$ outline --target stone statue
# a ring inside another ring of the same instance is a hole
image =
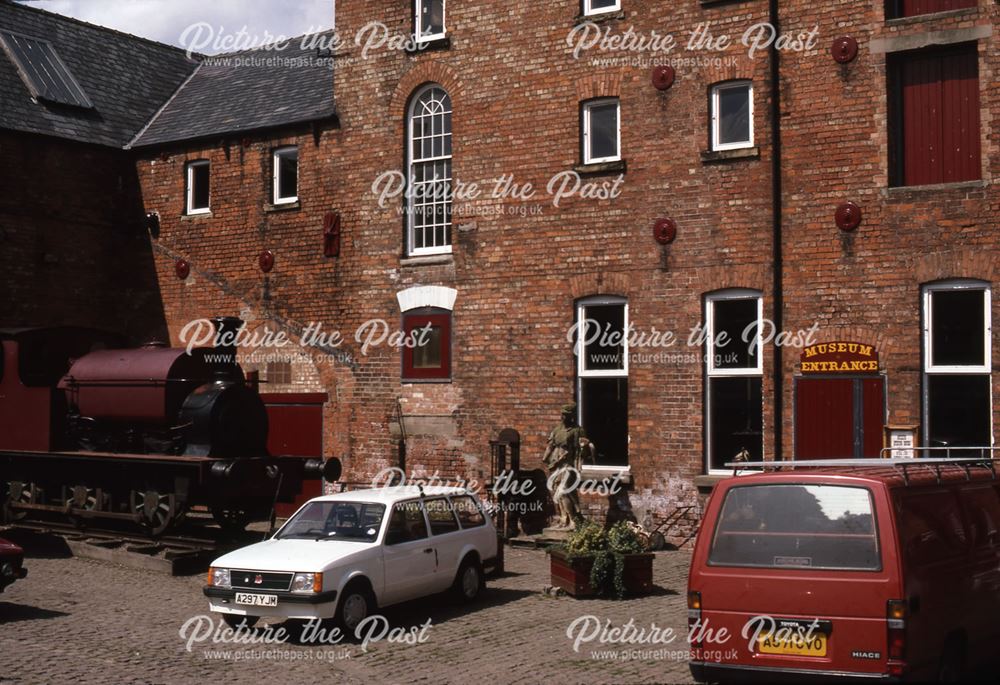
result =
[[[557,528],[567,530],[573,527],[576,518],[580,517],[578,491],[580,465],[585,461],[592,461],[594,450],[583,429],[576,425],[576,405],[571,403],[563,406],[561,423],[551,431],[542,460],[550,475],[549,485],[557,511]]]

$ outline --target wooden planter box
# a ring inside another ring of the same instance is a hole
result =
[[[594,596],[597,592],[590,586],[590,577],[593,564],[593,557],[577,557],[571,560],[560,550],[551,550],[550,557],[551,582],[553,586],[561,588],[569,594],[578,597]],[[625,554],[624,582],[627,593],[635,595],[648,594],[652,589],[652,563],[655,555],[651,553]]]

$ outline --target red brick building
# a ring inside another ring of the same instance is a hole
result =
[[[240,311],[257,333],[282,331],[296,340],[317,323],[345,341],[287,349],[271,359],[243,350],[276,390],[324,392],[322,451],[343,458],[348,479],[363,481],[385,467],[483,480],[490,474],[489,441],[508,425],[521,432],[522,467],[535,469],[562,404],[572,399],[599,455],[586,474],[628,473],[627,501],[639,517],[661,519],[696,500],[722,466],[744,450],[754,459],[879,455],[885,426],[909,426],[920,445],[992,445],[997,421],[993,282],[998,253],[994,176],[997,172],[996,4],[982,1],[800,3],[577,0],[509,6],[486,2],[381,0],[337,6],[338,44],[330,54],[296,41],[283,55],[301,63],[276,78],[254,64],[204,63],[130,142],[144,211],[159,215],[159,230],[150,239],[164,318],[174,344],[189,320]],[[427,344],[417,350],[358,342],[357,332],[427,331]],[[597,321],[608,336],[576,355],[568,332],[580,320]],[[759,346],[738,340],[748,325],[764,320]],[[772,324],[809,348],[773,345]],[[308,88],[323,68],[330,90]],[[612,334],[631,330],[627,355]],[[737,339],[728,345],[708,344],[724,331]],[[776,27],[780,40],[767,45],[767,24]],[[395,183],[411,192],[379,197]],[[608,502],[593,498],[593,512],[604,513]],[[554,198],[564,182],[578,191]]]

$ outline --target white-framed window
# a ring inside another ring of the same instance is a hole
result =
[[[206,160],[190,161],[186,166],[186,213],[190,215],[210,213],[210,162]]]
[[[448,253],[452,252],[451,227],[452,193],[452,109],[450,97],[440,85],[432,84],[419,89],[412,100],[408,115],[408,188],[406,193],[408,234],[407,252],[412,256]]]
[[[583,102],[582,107],[582,143],[584,164],[617,161],[621,159],[620,131],[620,102],[618,98],[602,98]]]
[[[576,357],[576,371],[578,420],[594,447],[596,466],[626,467],[628,463],[628,377],[629,369],[627,332],[629,324],[627,298],[612,296],[594,296],[577,301],[573,346]]]
[[[583,0],[583,12],[585,16],[591,16],[621,10],[621,0]]]
[[[417,40],[423,42],[442,38],[446,36],[445,19],[445,8],[446,0],[415,0],[415,23],[414,32]]]
[[[750,81],[733,81],[714,85],[711,90],[711,124],[712,150],[718,151],[754,147],[753,118],[753,88]]]
[[[706,453],[706,467],[709,472],[725,471],[724,463],[733,461],[739,453],[746,451],[752,461],[763,459],[763,359],[761,322],[763,317],[763,300],[760,291],[744,289],[728,289],[705,295],[705,342],[706,368],[704,441]]]
[[[987,282],[969,279],[956,279],[926,284],[922,290],[923,332],[923,444],[932,447],[950,447],[989,446],[993,445],[991,288]]]
[[[298,149],[295,145],[274,149],[272,161],[273,169],[273,201],[274,205],[298,202]]]

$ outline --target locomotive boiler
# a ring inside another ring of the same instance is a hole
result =
[[[118,519],[136,522],[157,536],[179,522],[192,507],[206,506],[221,526],[238,530],[251,520],[269,518],[275,503],[292,501],[304,480],[325,477],[334,481],[339,475],[339,461],[273,456],[267,453],[267,414],[254,378],[249,381],[236,360],[235,334],[244,323],[233,317],[217,317],[215,346],[190,350],[154,344],[138,348],[122,348],[112,336],[81,328],[38,329],[0,332],[3,353],[0,365],[0,478],[4,483],[4,519],[66,517],[84,524],[90,519]]]

